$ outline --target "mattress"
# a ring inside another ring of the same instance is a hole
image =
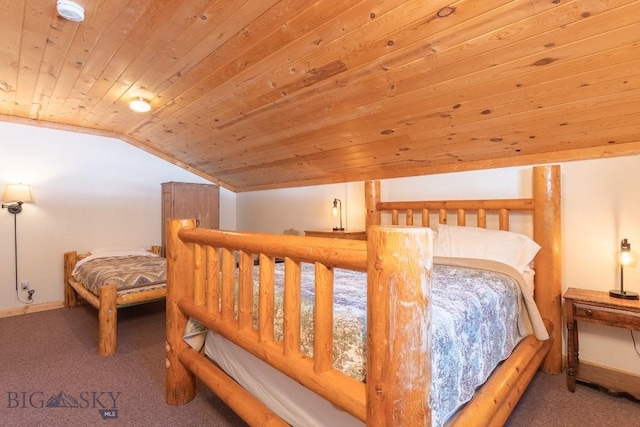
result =
[[[219,335],[208,331],[205,343],[205,354],[219,365],[226,373],[278,415],[286,422],[292,426],[319,427],[333,426],[348,427],[364,426],[365,424],[349,414],[334,406],[326,400],[256,357]]]
[[[534,330],[541,340],[546,332],[540,331],[541,319],[533,301],[526,297],[531,293],[521,275],[511,267],[495,262],[474,262],[467,266],[464,260],[449,261],[441,258],[432,270],[432,378],[431,391],[432,425],[440,426],[472,397],[477,387],[484,383],[496,366],[510,355],[517,343]],[[259,399],[266,403],[287,422],[294,426],[331,425],[334,421],[325,419],[330,412],[333,416],[348,417],[335,425],[360,422],[326,402],[310,404],[306,394],[322,399],[295,382],[216,334],[208,332],[205,353],[218,363],[235,379]],[[366,274],[337,269],[334,272],[334,367],[359,380],[365,380],[366,298]],[[311,356],[313,349],[312,317],[314,290],[314,265],[302,263],[302,324],[301,351]],[[282,288],[284,281],[284,264],[278,264],[275,273],[276,295],[276,322],[274,330],[277,339],[281,339],[282,327],[281,315],[282,309]],[[306,391],[286,385],[280,389],[270,370]],[[193,339],[195,327],[185,334]],[[306,407],[321,408],[310,412]],[[258,266],[254,277],[257,284]],[[257,308],[257,295],[253,301]]]

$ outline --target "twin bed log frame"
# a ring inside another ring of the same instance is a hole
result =
[[[78,295],[91,305],[98,310],[99,322],[99,353],[102,357],[114,354],[117,350],[117,310],[124,307],[164,299],[166,295],[166,288],[159,288],[122,295],[118,295],[116,285],[112,284],[101,287],[99,295],[94,294],[81,283],[75,280],[72,275],[73,269],[78,261],[88,256],[88,253],[80,254],[76,251],[69,251],[64,254],[64,307],[73,308],[78,305]],[[161,246],[153,246],[148,250],[158,256],[161,252]]]
[[[169,405],[182,405],[194,398],[196,375],[250,425],[287,425],[279,417],[241,387],[201,353],[188,346],[182,338],[189,315],[203,324],[371,426],[410,425],[430,425],[429,390],[431,375],[430,333],[430,288],[432,253],[432,232],[427,228],[429,211],[439,213],[439,222],[446,222],[448,212],[457,213],[458,225],[465,225],[467,213],[476,214],[479,227],[486,227],[486,212],[498,211],[500,229],[509,230],[509,213],[517,211],[533,211],[533,238],[542,248],[535,259],[535,299],[552,338],[541,342],[532,335],[524,338],[452,422],[456,425],[503,425],[537,370],[557,374],[561,373],[560,176],[558,165],[533,168],[533,197],[529,199],[417,202],[380,202],[379,183],[366,182],[367,241],[195,229],[194,220],[169,220],[168,235],[166,400]],[[333,267],[367,272],[368,299],[366,385],[332,368],[333,316]],[[315,331],[314,356],[310,357],[300,352],[299,269],[302,262],[314,263],[316,271]],[[273,273],[275,258],[285,259],[285,304],[283,341],[275,341],[273,331]],[[258,328],[253,327],[252,299],[254,255],[259,255],[260,277]],[[395,225],[400,217],[406,217],[406,226],[380,226],[382,211],[390,212]],[[422,213],[421,227],[413,227],[414,214]]]

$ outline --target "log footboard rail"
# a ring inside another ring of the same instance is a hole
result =
[[[431,379],[430,346],[430,296],[432,253],[432,231],[426,228],[373,226],[368,231],[368,242],[300,236],[274,235],[196,229],[194,220],[169,220],[168,227],[166,400],[169,405],[181,405],[194,398],[196,375],[250,425],[287,425],[279,417],[252,396],[203,355],[189,347],[182,338],[189,317],[194,317],[207,327],[223,336],[369,425],[430,425],[429,388]],[[368,299],[367,338],[367,383],[363,383],[333,368],[333,267],[367,272]],[[300,350],[300,264],[304,262],[315,264],[314,349],[312,358]],[[285,263],[284,302],[284,328],[282,341],[274,340],[274,258],[283,258]],[[259,257],[260,278],[257,313],[253,313],[253,256]],[[257,315],[257,328],[253,319]]]

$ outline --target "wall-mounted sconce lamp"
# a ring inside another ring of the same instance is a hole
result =
[[[619,255],[620,273],[620,289],[610,290],[609,295],[618,298],[634,300],[639,299],[639,295],[637,293],[624,290],[624,266],[633,267],[638,263],[638,257],[636,253],[631,250],[631,246],[626,238],[621,241],[621,246]]]
[[[22,212],[22,204],[35,202],[29,185],[19,184],[8,184],[5,189],[2,198],[2,208],[7,208],[9,213],[14,214],[14,254],[15,282],[16,298],[21,302],[25,304],[31,304],[33,301],[33,293],[36,291],[32,289],[28,291],[27,301],[20,300],[18,289],[18,262],[17,239],[17,223],[16,218],[18,213]]]
[[[23,203],[34,203],[34,199],[29,185],[17,184],[10,184],[5,187],[2,199],[2,208],[7,208],[9,212],[15,215],[21,212]]]
[[[340,220],[340,225],[339,227],[335,227],[334,226],[333,231],[344,231],[342,220],[342,215],[341,200],[339,199],[334,199],[333,204],[333,216],[339,216]]]

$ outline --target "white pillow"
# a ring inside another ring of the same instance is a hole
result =
[[[106,252],[111,252],[134,251],[146,251],[146,249],[145,248],[129,246],[113,246],[109,247],[101,247],[93,249],[92,249],[88,252],[93,255],[96,254]]]
[[[453,226],[439,224],[437,237],[434,241],[434,256],[468,258],[485,259],[497,261],[510,265],[521,273],[525,272],[540,248],[538,244],[525,235],[508,231],[492,230],[477,227]]]

